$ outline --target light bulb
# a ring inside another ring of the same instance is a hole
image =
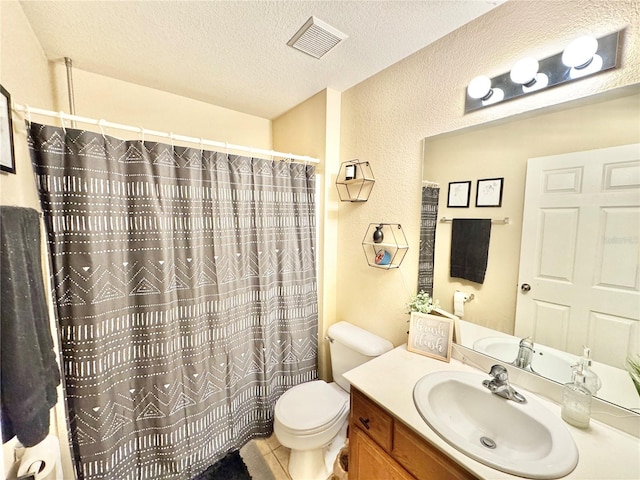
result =
[[[591,36],[581,36],[570,43],[564,51],[562,55],[562,61],[564,65],[578,69],[587,67],[591,62],[598,49],[598,40]]]
[[[542,73],[538,73],[535,78],[535,82],[531,82],[530,84],[522,85],[522,89],[524,93],[527,93],[535,91],[540,90],[548,86],[549,82],[549,78],[546,74]]]
[[[510,77],[513,82],[521,85],[532,86],[536,81],[536,75],[538,74],[539,66],[539,62],[535,59],[531,57],[527,57],[520,60],[514,64],[510,72]]]
[[[491,88],[491,94],[486,96],[482,98],[482,105],[485,106],[491,105],[502,101],[505,97],[504,91],[500,88]]]
[[[580,67],[572,67],[569,72],[569,78],[574,79],[581,78],[600,71],[603,65],[603,60],[601,56],[596,54],[592,59],[586,66]]]
[[[493,92],[491,88],[491,81],[488,77],[484,76],[478,76],[472,79],[467,88],[468,95],[472,98],[477,99],[481,99],[485,100],[489,98]]]

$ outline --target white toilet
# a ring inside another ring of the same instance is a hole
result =
[[[291,449],[288,470],[292,480],[325,480],[330,476],[335,458],[346,439],[350,401],[349,394],[350,386],[342,374],[392,349],[393,345],[389,341],[344,321],[332,325],[328,330],[332,368],[334,382],[327,383],[321,379],[294,386],[283,394],[276,403],[274,417],[274,432],[281,445]]]

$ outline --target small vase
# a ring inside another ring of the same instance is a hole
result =
[[[383,227],[384,226],[380,225],[375,227],[376,229],[373,234],[373,242],[376,243],[380,243],[384,240],[384,235],[382,229]]]

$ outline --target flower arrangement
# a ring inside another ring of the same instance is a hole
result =
[[[434,309],[439,307],[439,301],[437,300],[434,301],[429,294],[421,290],[419,293],[411,297],[411,301],[406,304],[407,309],[409,313],[413,312],[417,312],[427,314],[431,312]]]

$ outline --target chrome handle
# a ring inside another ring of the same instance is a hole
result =
[[[523,293],[526,293],[530,291],[531,290],[531,286],[529,284],[525,283],[523,283],[520,288]]]

